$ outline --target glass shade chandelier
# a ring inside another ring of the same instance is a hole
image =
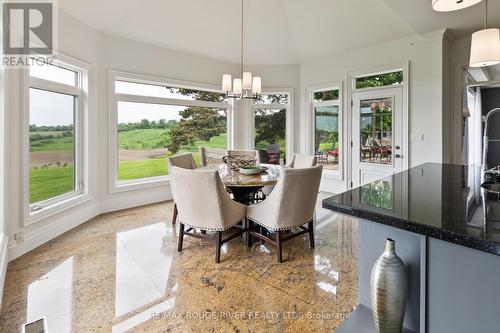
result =
[[[257,99],[261,91],[261,77],[253,77],[251,72],[244,72],[244,60],[243,56],[244,48],[244,0],[242,0],[241,3],[241,77],[232,79],[231,74],[224,74],[222,78],[222,89],[227,97],[237,99]]]
[[[482,1],[483,0],[432,0],[432,7],[435,11],[442,12],[446,12],[451,11],[458,10],[469,7],[478,3]]]
[[[485,5],[485,14],[484,29],[476,32],[472,34],[471,43],[470,61],[469,66],[472,67],[482,67],[495,65],[500,63],[500,29],[496,28],[488,28],[487,14],[488,8],[488,1],[486,0]]]

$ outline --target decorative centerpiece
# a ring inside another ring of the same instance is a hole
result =
[[[371,272],[370,287],[373,316],[376,329],[378,333],[400,333],[402,330],[406,306],[408,282],[406,267],[403,261],[395,253],[395,241],[389,238],[386,241],[385,250],[375,263]]]
[[[232,171],[238,171],[243,167],[247,167],[251,166],[255,167],[256,163],[256,159],[252,158],[247,155],[231,155],[223,158],[224,162],[226,163],[229,170]]]

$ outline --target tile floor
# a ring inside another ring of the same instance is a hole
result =
[[[205,241],[186,237],[183,252],[177,253],[177,229],[171,225],[173,202],[162,203],[101,215],[9,263],[2,308],[0,316],[0,333],[20,332],[21,324],[45,316],[50,333],[79,332],[330,332],[352,311],[357,299],[357,221],[322,210],[319,205],[325,194],[319,195],[315,226],[317,248],[309,250],[307,234],[284,244],[284,263],[278,264],[273,246],[258,244],[247,249],[240,237],[223,246],[220,265],[214,263],[215,246]]]

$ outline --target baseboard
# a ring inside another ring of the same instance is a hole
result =
[[[99,203],[93,202],[84,207],[68,215],[53,220],[49,223],[38,229],[24,234],[24,241],[19,243],[14,240],[11,240],[8,245],[8,254],[9,262],[17,258],[56,237],[72,229],[96,216],[100,214],[99,207]]]
[[[8,260],[7,249],[8,239],[5,233],[0,233],[0,308],[1,310],[3,292],[4,288],[7,269]]]
[[[172,200],[172,196],[170,191],[163,191],[155,193],[149,193],[138,195],[133,196],[129,196],[125,199],[121,198],[112,198],[101,201],[100,206],[100,212],[101,214],[114,211],[147,205],[165,201]]]

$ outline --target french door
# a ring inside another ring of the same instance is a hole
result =
[[[403,135],[408,135],[404,132],[403,119],[403,87],[396,87],[354,92],[353,94],[352,117],[352,165],[351,180],[354,187],[374,181],[403,170],[404,160],[407,156],[403,149]]]

